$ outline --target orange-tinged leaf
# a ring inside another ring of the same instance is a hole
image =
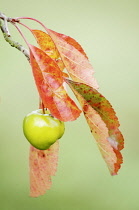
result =
[[[62,121],[70,121],[74,120],[79,116],[81,112],[74,102],[68,95],[64,88],[63,84],[63,80],[62,73],[55,61],[46,54],[45,52],[38,48],[32,45],[28,45],[30,46],[30,60],[33,72],[33,73],[40,97],[45,107],[49,109],[52,115]]]
[[[90,85],[90,86],[95,88],[98,89],[98,85],[96,80],[93,75],[94,73],[94,72],[93,68],[89,62],[87,57],[81,46],[73,39],[70,37],[53,31],[49,29],[47,29],[47,31],[51,37],[60,54],[60,55],[65,66],[71,77],[74,81],[84,83]]]
[[[56,61],[61,71],[63,71],[65,67],[65,66],[62,60],[61,59],[60,55],[53,41],[49,35],[44,32],[40,30],[31,30],[37,41],[37,42],[42,50],[46,53],[53,59]]]
[[[56,172],[58,161],[58,156],[59,144],[57,140],[48,150],[39,150],[35,148],[32,146],[30,146],[30,155],[29,159],[30,173],[30,196],[33,197],[37,197],[41,195],[45,194],[46,191],[50,189],[52,183],[51,180],[51,176],[54,176]]]
[[[109,169],[111,174],[113,175],[117,174],[118,171],[122,162],[122,156],[120,152],[120,150],[122,150],[124,146],[124,140],[122,135],[119,129],[119,124],[118,119],[115,114],[115,112],[112,107],[108,100],[103,96],[95,89],[85,84],[78,83],[70,80],[66,79],[66,81],[69,85],[73,91],[80,103],[89,126],[93,135],[96,140],[101,153]]]
[[[59,57],[60,56],[58,51],[54,43],[49,35],[44,32],[40,30],[31,30],[37,41],[41,49],[47,53],[52,59],[58,59]]]

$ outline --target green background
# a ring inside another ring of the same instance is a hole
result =
[[[122,152],[124,159],[124,163],[119,172],[118,176],[111,177],[105,163],[100,154],[83,116],[74,122],[66,123],[66,131],[64,136],[60,141],[59,162],[57,174],[53,179],[53,184],[51,190],[44,195],[38,198],[33,198],[29,197],[28,159],[29,149],[29,144],[25,139],[22,132],[22,120],[27,113],[38,108],[38,95],[32,75],[30,65],[22,53],[12,48],[4,39],[0,31],[0,143],[0,210],[13,210],[17,209],[24,210],[96,210],[139,210],[139,131],[139,61],[139,0],[96,0],[76,0],[70,1],[58,0],[45,0],[36,1],[30,0],[26,1],[20,0],[16,0],[8,1],[0,0],[0,10],[8,16],[14,17],[23,16],[27,16],[36,18],[43,22],[48,28],[70,36],[77,40],[83,47],[89,58],[89,59],[95,70],[95,76],[100,86],[100,91],[112,104],[116,111],[118,117],[121,124],[120,128],[125,138],[125,148]],[[9,26],[13,38],[21,43],[25,46],[24,42],[16,30],[13,26]],[[21,27],[30,42],[34,44],[34,39],[30,33]],[[28,20],[23,22],[34,28],[38,28],[38,25]]]

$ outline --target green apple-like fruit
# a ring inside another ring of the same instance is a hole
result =
[[[33,111],[24,118],[23,123],[23,131],[25,136],[30,143],[32,145],[36,148],[41,150],[45,150],[47,149],[54,143],[63,136],[65,129],[64,122],[61,121],[54,117],[46,110],[45,109],[45,113],[46,114],[42,113],[42,109],[37,109],[39,110]]]

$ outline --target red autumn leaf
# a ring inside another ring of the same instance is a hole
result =
[[[63,71],[65,67],[63,61],[62,61],[59,53],[53,41],[49,35],[44,32],[40,30],[31,30],[37,41],[37,42],[42,50],[47,54],[53,59],[55,60],[59,67],[61,71]]]
[[[67,94],[63,86],[63,80],[62,73],[55,61],[52,59],[44,52],[40,49],[32,45],[29,45],[30,49],[30,60],[33,72],[33,73],[40,97],[45,107],[49,109],[52,115],[62,121],[70,121],[74,120],[79,116],[81,112],[78,108],[74,102]]]
[[[87,57],[81,46],[73,39],[70,37],[53,31],[49,29],[47,29],[47,31],[51,37],[57,48],[64,64],[71,77],[74,81],[84,83],[90,85],[90,86],[95,88],[98,89],[98,85],[96,80],[93,76],[94,72],[93,68],[89,62]]]
[[[118,128],[120,126],[118,120],[112,107],[108,100],[103,96],[96,90],[88,85],[79,83],[66,79],[66,81],[69,85],[73,91],[80,103],[89,126],[93,135],[96,140],[101,153],[109,169],[111,174],[113,175],[117,174],[118,171],[122,162],[122,156],[120,152],[120,150],[122,150],[124,146],[124,140],[122,135]]]
[[[59,144],[57,140],[48,150],[39,150],[35,148],[32,146],[30,146],[30,155],[29,159],[30,173],[30,196],[33,197],[37,197],[41,195],[45,194],[46,191],[50,189],[52,183],[51,180],[51,176],[54,176],[56,172],[58,161],[58,156]]]

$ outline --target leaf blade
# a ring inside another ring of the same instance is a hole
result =
[[[62,121],[71,121],[77,119],[79,116],[81,112],[74,102],[68,95],[63,86],[64,81],[62,76],[63,74],[55,62],[44,52],[40,49],[32,45],[28,45],[30,46],[30,60],[32,68],[33,73],[37,87],[39,93],[45,107],[49,109],[53,116],[57,118]]]
[[[111,174],[113,175],[117,174],[117,173],[120,168],[123,161],[122,158],[122,154],[121,156],[120,150],[122,150],[124,146],[124,140],[122,135],[118,127],[120,126],[120,125],[113,109],[111,105],[98,91],[91,87],[85,84],[77,83],[73,81],[66,79],[66,81],[69,85],[73,91],[80,103],[82,108],[88,124],[94,137],[96,140],[101,153],[108,167]]]
[[[58,158],[59,144],[57,140],[48,150],[39,150],[35,148],[32,146],[30,146],[29,164],[30,172],[30,196],[33,197],[37,197],[42,195],[46,193],[46,191],[50,189],[52,183],[51,180],[51,176],[53,176],[55,175],[58,163]]]
[[[47,29],[47,31],[51,37],[57,48],[64,64],[71,77],[74,81],[84,83],[90,85],[90,86],[95,88],[98,89],[98,85],[96,80],[93,75],[94,74],[94,70],[90,63],[89,62],[87,57],[84,51],[80,45],[73,39],[70,37],[56,32],[49,29]]]
[[[61,59],[60,55],[53,41],[49,35],[44,32],[40,30],[31,30],[36,39],[38,44],[40,48],[54,60],[55,60],[59,67],[61,71],[63,71],[65,67],[65,66],[62,60]]]

